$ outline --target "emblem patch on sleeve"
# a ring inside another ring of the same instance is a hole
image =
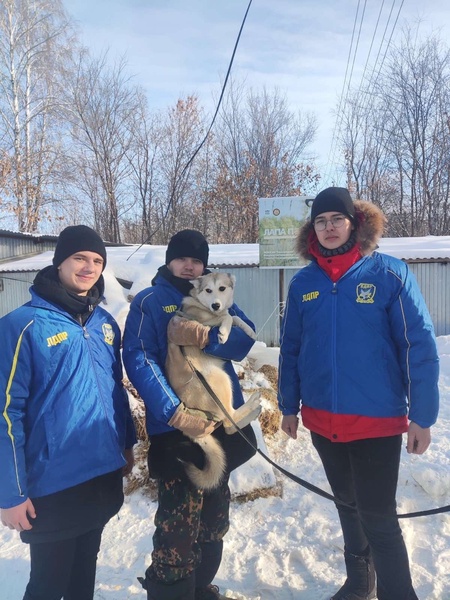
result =
[[[376,286],[373,284],[363,283],[358,284],[356,291],[357,295],[356,302],[361,303],[374,303],[374,299],[376,291]]]
[[[115,336],[112,326],[108,323],[104,323],[102,326],[102,330],[104,335],[104,339],[107,344],[112,345],[113,345]]]

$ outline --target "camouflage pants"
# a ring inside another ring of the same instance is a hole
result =
[[[222,540],[229,528],[229,516],[230,494],[227,477],[216,490],[206,493],[179,479],[168,481],[158,480],[158,507],[155,517],[156,530],[153,537],[152,565],[147,569],[147,577],[166,583],[171,583],[185,578],[197,567],[201,560],[201,545]]]

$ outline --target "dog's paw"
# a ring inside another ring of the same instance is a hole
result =
[[[260,405],[261,401],[261,390],[257,390],[252,393],[250,397],[245,403],[246,406],[254,408],[255,407]]]
[[[232,415],[234,423],[241,429],[247,425],[252,421],[258,418],[262,410],[261,403],[261,392],[256,390],[244,404],[234,411],[233,415]],[[236,432],[236,426],[232,424],[227,420],[224,424],[224,429],[227,434],[231,434]]]
[[[233,325],[236,326],[240,327],[248,336],[255,340],[256,340],[256,334],[250,326],[244,321],[239,317],[235,314],[233,317]]]
[[[262,405],[258,405],[249,412],[244,416],[243,416],[238,420],[234,419],[235,425],[228,423],[224,424],[224,429],[226,434],[232,434],[236,432],[238,426],[240,430],[251,422],[257,419],[261,413],[262,409]]]
[[[218,337],[218,341],[220,344],[224,344],[228,340],[229,334],[230,332],[228,328],[224,328],[220,327],[219,330]]]

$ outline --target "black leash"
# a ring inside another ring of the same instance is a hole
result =
[[[325,491],[311,483],[299,477],[288,471],[276,463],[269,457],[252,443],[233,420],[203,375],[195,368],[187,357],[183,346],[180,346],[181,351],[194,374],[195,374],[211,397],[223,413],[249,445],[267,461],[271,465],[291,480],[312,492],[339,505],[355,510],[355,507],[348,504],[338,499],[331,494]],[[450,504],[442,507],[421,511],[399,514],[396,516],[400,519],[420,517],[444,513],[450,511]]]

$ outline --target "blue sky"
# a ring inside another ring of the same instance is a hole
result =
[[[334,114],[341,95],[349,81],[358,86],[367,62],[369,70],[380,50],[384,54],[383,35],[386,43],[391,34],[395,19],[400,14],[391,43],[397,41],[405,24],[415,27],[420,21],[420,36],[436,31],[444,41],[448,39],[450,20],[450,4],[445,0],[376,0],[361,0],[253,0],[235,59],[232,74],[255,89],[276,87],[287,96],[292,111],[313,112],[317,116],[319,128],[315,144],[310,150],[318,157],[316,163],[323,174],[334,175],[332,142],[336,119]],[[189,94],[196,94],[207,109],[212,111],[228,66],[239,29],[249,0],[95,0],[63,0],[64,6],[78,23],[82,42],[96,53],[109,48],[110,58],[126,55],[130,73],[147,92],[150,104],[153,108],[164,108]],[[351,43],[356,20],[356,32],[361,31],[356,52],[356,36],[352,50]],[[378,16],[380,24],[375,32]]]

